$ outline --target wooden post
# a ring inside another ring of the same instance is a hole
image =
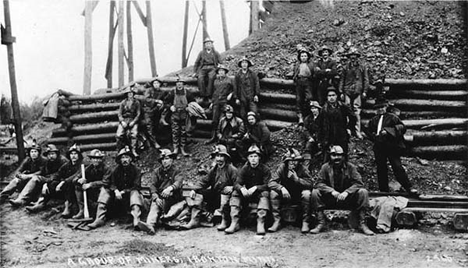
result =
[[[85,1],[85,30],[84,43],[85,51],[84,70],[84,74],[83,95],[90,95],[91,91],[92,66],[92,16],[94,1]]]
[[[251,4],[250,9],[251,13],[250,20],[249,34],[251,34],[255,31],[259,29],[259,1],[255,0],[250,1]]]
[[[209,37],[207,27],[207,13],[206,0],[203,0],[202,3],[202,15],[203,33],[203,41],[207,38]]]
[[[110,1],[109,22],[109,31],[108,50],[108,54],[106,66],[106,70],[105,77],[107,81],[107,88],[112,88],[112,86],[113,80],[112,82],[113,77],[112,72],[113,74],[113,42],[115,35],[116,29],[114,19],[115,7],[115,3],[114,1]]]
[[[13,43],[15,42],[15,38],[12,35],[11,20],[10,15],[9,0],[3,0],[4,10],[5,28],[2,32],[1,41],[2,44],[7,46],[7,52],[9,71],[9,76],[11,88],[11,92],[12,104],[14,120],[18,153],[19,163],[25,158],[25,150],[23,140],[23,135],[21,122],[22,122],[21,118],[19,102],[17,91],[14,56]]]
[[[222,25],[224,40],[225,50],[229,50],[230,49],[230,45],[228,31],[226,20],[225,8],[224,4],[224,0],[220,0],[220,9],[221,13]]]
[[[187,46],[187,40],[188,28],[189,10],[190,2],[191,1],[187,0],[185,2],[184,26],[182,45],[182,68],[188,67],[187,66]]]
[[[131,9],[131,1],[127,0],[126,12],[127,14],[127,54],[128,76],[129,82],[133,81],[134,79],[134,75],[133,54],[133,43],[132,30]]]
[[[124,85],[124,3],[125,5],[124,0],[122,0],[117,3],[119,3],[118,10],[118,76],[119,74],[118,81],[118,86],[121,87]]]
[[[154,77],[158,76],[156,62],[155,57],[154,42],[153,31],[152,22],[151,1],[146,1],[146,25],[148,38],[149,52],[151,69],[152,77]]]

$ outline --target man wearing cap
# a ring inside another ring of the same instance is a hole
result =
[[[344,67],[340,79],[339,89],[344,95],[344,99],[346,104],[353,108],[353,112],[355,113],[357,122],[353,131],[358,139],[362,139],[361,126],[361,120],[360,116],[362,100],[366,98],[367,91],[369,90],[369,79],[367,67],[362,63],[358,59],[361,55],[356,48],[351,48],[349,52],[345,55],[348,57],[349,61]]]
[[[317,219],[318,223],[314,229],[310,230],[310,233],[317,234],[325,227],[325,216],[323,210],[327,208],[349,209],[359,214],[359,226],[362,232],[367,235],[375,235],[367,226],[365,217],[367,209],[369,208],[369,199],[368,192],[364,187],[361,176],[354,165],[346,161],[343,149],[337,145],[333,145],[330,150],[330,161],[323,165],[319,173],[318,179],[312,192],[312,208],[317,214]]]
[[[322,150],[324,157],[324,162],[328,161],[329,149],[331,145],[340,145],[344,150],[346,155],[348,152],[348,146],[349,136],[348,131],[350,132],[354,127],[356,120],[355,115],[349,107],[338,100],[338,92],[334,87],[329,87],[327,94],[327,101],[321,110],[318,122],[319,128],[318,140],[322,146]]]
[[[204,49],[199,53],[194,65],[194,73],[197,77],[198,81],[198,87],[200,92],[200,96],[207,100],[211,98],[214,80],[216,75],[216,70],[217,66],[221,63],[221,57],[219,53],[214,49],[213,45],[213,41],[209,37],[204,40]],[[207,84],[205,84],[205,80],[209,80]]]
[[[226,66],[220,64],[217,69],[217,76],[214,82],[214,90],[211,107],[212,107],[212,138],[206,143],[212,143],[216,141],[216,130],[218,126],[222,111],[227,102],[231,100],[234,87],[231,78],[227,77],[228,70]]]
[[[182,78],[180,76],[176,82],[176,86],[167,96],[165,103],[171,106],[170,107],[171,113],[172,111],[171,117],[172,125],[171,123],[172,132],[173,152],[176,156],[178,154],[180,149],[182,154],[187,157],[191,155],[186,152],[185,148],[187,139],[186,125],[187,117],[189,116],[187,111],[188,103],[194,101],[194,98],[190,91],[185,88],[185,80]]]
[[[369,137],[374,143],[374,147],[373,147],[377,169],[377,173],[379,188],[380,192],[389,192],[387,159],[389,161],[396,179],[409,194],[417,194],[417,190],[412,188],[412,185],[405,170],[402,165],[400,156],[405,147],[403,134],[406,132],[406,128],[404,124],[396,114],[389,111],[388,110],[389,103],[385,100],[380,100],[375,106],[378,110],[376,115],[369,121],[368,128]]]
[[[221,118],[217,128],[217,136],[219,143],[225,145],[227,148],[229,153],[231,153],[233,157],[242,157],[242,142],[241,140],[245,132],[244,122],[241,118],[234,116],[234,108],[230,105],[225,105],[225,116]]]
[[[274,149],[271,143],[270,138],[270,131],[267,126],[264,122],[259,121],[256,113],[251,111],[247,115],[247,121],[246,132],[242,139],[244,146],[244,151],[245,153],[252,144],[257,144],[260,148],[264,154],[266,160],[273,153]]]
[[[317,101],[311,101],[309,106],[310,106],[311,113],[305,118],[304,123],[304,127],[303,136],[305,148],[305,152],[309,153],[312,156],[319,152],[319,143],[318,139],[319,125],[319,119],[320,111],[321,107]]]
[[[98,149],[93,149],[88,156],[91,163],[86,167],[85,171],[85,175],[83,178],[83,174],[79,173],[73,180],[73,184],[77,203],[80,211],[71,218],[78,219],[83,218],[84,214],[84,191],[86,191],[88,199],[89,200],[97,201],[101,187],[106,187],[110,186],[105,183],[106,177],[110,176],[111,170],[103,161],[104,153]]]
[[[143,94],[144,98],[142,101],[143,111],[144,111],[143,118],[143,122],[145,126],[145,135],[150,145],[157,149],[161,147],[157,141],[155,135],[156,131],[154,131],[159,129],[159,123],[167,124],[164,119],[167,111],[163,101],[166,97],[167,93],[161,90],[161,82],[159,78],[155,78],[150,84],[150,87],[146,87]]]
[[[325,45],[318,51],[319,59],[315,65],[315,76],[317,83],[316,91],[317,89],[317,93],[313,95],[318,98],[317,99],[320,105],[323,105],[326,101],[327,88],[333,85],[333,79],[338,75],[337,68],[337,63],[330,57],[334,51],[332,49]]]
[[[0,193],[0,203],[2,203],[12,194],[17,190],[21,191],[32,177],[36,175],[40,174],[42,168],[46,163],[47,160],[41,155],[41,148],[34,140],[32,145],[28,149],[28,156],[24,159],[19,168],[18,168],[14,177],[9,183]]]
[[[242,203],[244,208],[249,208],[249,203],[255,203],[257,206],[257,235],[265,235],[265,219],[270,207],[269,200],[269,194],[268,183],[271,178],[271,173],[268,167],[263,163],[261,163],[261,159],[262,155],[259,146],[253,145],[248,149],[247,156],[248,161],[240,170],[237,177],[232,198],[242,197]]]
[[[138,224],[139,228],[151,234],[155,234],[155,227],[162,215],[169,211],[170,207],[182,200],[182,195],[181,190],[183,182],[183,178],[178,168],[175,167],[174,162],[175,155],[169,149],[162,149],[160,154],[159,161],[162,165],[156,169],[155,174],[150,185],[152,199],[149,214],[148,214],[146,223],[140,221]]]
[[[119,120],[119,124],[117,130],[116,136],[117,142],[117,150],[120,150],[125,145],[124,140],[129,131],[130,136],[130,140],[132,151],[135,156],[138,156],[136,149],[137,145],[138,127],[138,121],[140,117],[140,102],[134,98],[135,93],[135,89],[132,87],[127,90],[127,98],[120,103],[118,115]]]
[[[107,217],[108,208],[111,203],[115,203],[115,207],[125,210],[130,206],[133,223],[135,229],[138,225],[144,204],[143,196],[140,192],[141,186],[141,172],[135,165],[133,162],[135,157],[130,149],[126,146],[119,151],[115,160],[118,165],[112,170],[110,176],[105,176],[103,182],[105,186],[109,185],[109,187],[101,187],[98,199],[98,204],[95,221],[82,228],[84,230],[94,229],[104,225]]]
[[[304,159],[296,149],[292,148],[287,151],[284,157],[283,163],[278,167],[272,175],[268,185],[270,192],[270,200],[271,202],[274,221],[273,225],[267,230],[270,232],[276,232],[280,227],[281,216],[280,213],[281,205],[301,205],[302,211],[302,223],[301,232],[305,233],[309,232],[310,212],[310,197],[313,184],[313,179],[310,173],[301,163]]]
[[[304,48],[300,50],[299,49],[297,57],[298,61],[295,65],[293,72],[293,79],[296,85],[296,109],[298,120],[299,125],[303,125],[303,115],[306,114],[306,103],[314,98],[312,91],[312,78],[314,74],[315,67],[313,61],[311,61],[311,53],[306,49]]]
[[[195,184],[195,190],[190,191],[190,195],[186,200],[188,205],[191,210],[191,219],[189,223],[181,226],[184,229],[191,229],[199,226],[201,207],[204,199],[209,202],[209,206],[214,207],[218,205],[225,220],[230,207],[231,224],[227,227],[226,221],[219,226],[218,225],[218,230],[222,231],[224,230],[226,234],[230,234],[239,230],[240,198],[235,198],[231,199],[231,195],[233,191],[234,184],[236,180],[238,170],[230,162],[231,157],[227,151],[227,148],[223,145],[217,145],[211,155],[215,158],[215,166],[213,166],[205,177]]]
[[[258,96],[260,91],[260,87],[259,80],[257,73],[250,69],[253,65],[252,61],[244,57],[238,63],[240,70],[235,74],[234,85],[235,85],[234,90],[233,97],[236,102],[236,104],[240,106],[240,115],[242,119],[246,119],[247,112],[252,111],[257,113],[257,102],[259,101]]]
[[[69,217],[71,213],[70,209],[75,197],[74,192],[74,188],[72,182],[81,171],[81,165],[83,158],[80,148],[75,144],[70,147],[67,153],[68,162],[60,167],[56,175],[52,177],[52,179],[46,182],[43,186],[41,195],[36,203],[32,207],[28,207],[27,210],[31,212],[36,212],[44,208],[49,200],[53,198],[65,197],[64,210],[61,215],[63,217]]]

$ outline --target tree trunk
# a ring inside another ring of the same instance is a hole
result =
[[[190,1],[185,1],[185,5],[184,22],[182,46],[182,68],[188,67],[187,66],[187,41],[188,27],[189,11]]]
[[[85,26],[84,37],[85,43],[84,45],[85,49],[84,70],[84,74],[83,95],[90,95],[91,91],[92,71],[92,17],[93,1],[85,1]]]
[[[155,56],[154,41],[153,33],[152,18],[151,5],[151,1],[146,1],[146,25],[148,38],[149,54],[150,59],[151,71],[153,77],[157,77],[158,76],[156,62]]]
[[[131,13],[131,1],[127,0],[126,12],[127,14],[127,22],[126,20],[127,26],[127,55],[128,75],[128,81],[130,82],[134,80],[134,75],[133,44],[132,26]]]

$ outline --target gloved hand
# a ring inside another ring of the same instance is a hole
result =
[[[79,178],[77,181],[77,183],[82,184],[82,185],[86,183],[86,179],[84,178]]]
[[[163,207],[164,203],[164,201],[162,199],[158,198],[155,200],[155,202],[159,207]]]
[[[85,190],[89,189],[90,187],[91,189],[92,184],[90,183],[86,183],[82,185],[82,189]]]
[[[343,192],[342,193],[338,195],[337,200],[340,201],[344,201],[348,195],[348,192],[345,191]]]
[[[250,192],[244,187],[243,186],[240,190],[242,195],[245,197],[249,197],[250,196]]]
[[[284,187],[282,188],[281,189],[282,195],[284,199],[289,200],[291,199],[291,196],[288,190]]]
[[[170,109],[172,112],[176,112],[176,109],[174,105],[173,104],[170,108]]]
[[[189,194],[189,197],[193,199],[195,198],[196,194],[197,193],[193,190],[191,190]]]
[[[257,186],[255,186],[251,187],[249,190],[248,188],[249,195],[253,195],[256,191],[257,190]]]
[[[42,194],[45,195],[49,194],[49,190],[47,184],[44,184],[42,188]]]
[[[120,191],[117,189],[114,191],[116,199],[121,200],[122,200],[122,195],[121,191]]]
[[[223,188],[221,192],[221,194],[223,194],[227,195],[231,194],[233,190],[233,186],[227,186]]]
[[[166,198],[167,198],[172,195],[173,187],[174,186],[168,186],[170,187],[166,187],[161,194],[161,197]]]

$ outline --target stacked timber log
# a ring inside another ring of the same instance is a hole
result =
[[[386,79],[386,85],[388,89],[387,96],[394,105],[401,110],[401,116],[409,130],[405,138],[409,147],[408,154],[425,158],[450,159],[466,160],[468,151],[467,140],[467,127],[468,123],[466,102],[468,94],[466,88],[467,80],[402,80]],[[73,124],[71,130],[74,142],[81,144],[84,150],[99,148],[105,150],[115,150],[115,133],[118,123],[117,112],[120,101],[125,97],[123,93],[113,91],[112,93],[86,96],[67,96],[70,103],[70,120]],[[272,131],[292,126],[296,123],[294,84],[292,80],[265,78],[260,80],[261,89],[259,105],[259,112],[262,118]],[[197,128],[193,134],[194,139],[206,139],[210,137],[211,120],[199,120]],[[70,142],[64,129],[56,129],[49,142],[64,145]],[[372,108],[374,100],[369,100],[363,106],[363,126],[377,112]],[[168,90],[175,85],[176,77],[164,77],[163,82],[163,90]],[[187,83],[190,90],[196,92],[196,79],[188,79]],[[136,81],[144,84],[152,79]]]

